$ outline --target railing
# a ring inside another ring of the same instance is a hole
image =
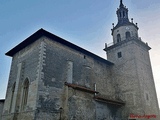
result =
[[[114,42],[107,44],[107,42],[105,46],[108,47],[114,45]]]
[[[105,48],[109,47],[113,45],[121,43],[123,41],[137,40],[141,41],[142,43],[148,45],[148,43],[147,43],[143,41],[142,41],[141,37],[132,37],[126,38],[125,37],[121,38],[121,41],[119,42],[114,43],[114,42],[107,44],[106,42],[105,47]]]

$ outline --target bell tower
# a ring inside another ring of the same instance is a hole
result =
[[[137,118],[132,118],[134,117],[130,115],[137,115],[141,116],[148,115],[156,115],[156,119],[154,120],[159,120],[159,110],[157,97],[155,87],[150,60],[149,51],[151,49],[148,45],[148,44],[142,41],[138,34],[138,29],[137,23],[133,23],[133,19],[129,20],[128,13],[128,8],[123,4],[122,0],[120,0],[120,4],[118,9],[117,7],[116,15],[117,14],[118,21],[116,25],[112,24],[114,26],[112,27],[111,31],[113,38],[113,42],[109,44],[105,44],[105,46],[104,50],[106,51],[107,57],[108,60],[114,63],[114,65],[112,68],[112,76],[114,83],[115,81],[116,96],[117,98],[127,102],[126,103],[125,105],[122,109],[122,118],[131,119],[135,119],[137,120]],[[146,118],[145,118],[141,120],[146,120]]]
[[[116,15],[117,13],[118,22],[116,26],[115,27],[113,23],[112,26],[113,24],[113,29],[110,30],[112,30],[113,42],[115,44],[122,41],[131,38],[129,37],[133,37],[138,38],[138,28],[137,23],[135,24],[133,23],[133,19],[132,17],[131,22],[129,21],[128,14],[128,8],[125,7],[122,1],[122,0],[120,2],[119,8],[117,8]]]

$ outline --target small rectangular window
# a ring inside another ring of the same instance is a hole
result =
[[[117,53],[119,59],[120,58],[122,57],[122,53],[120,52]]]
[[[146,100],[149,100],[149,97],[147,93],[146,94]]]

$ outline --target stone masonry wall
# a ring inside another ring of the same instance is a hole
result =
[[[134,41],[129,41],[127,42],[122,44],[118,46],[107,52],[107,59],[115,63],[113,67],[113,72],[114,80],[117,81],[117,91],[119,95],[120,98],[126,101],[126,105],[123,111],[123,118],[127,118],[130,114],[143,115],[143,114],[150,115],[158,115],[158,104],[156,96],[155,87],[153,79],[152,71],[150,62],[149,58],[149,54],[147,49],[136,42]],[[117,53],[121,51],[122,57],[118,58],[118,57]]]
[[[38,67],[39,57],[40,44],[39,40],[37,41],[23,49],[17,53],[13,56],[11,68],[8,85],[7,90],[6,99],[4,107],[3,116],[3,120],[12,120],[13,118],[19,120],[33,120],[36,107],[36,105],[38,84],[38,80],[39,78],[37,77],[39,74],[37,70],[39,66]],[[23,91],[22,90],[24,81],[27,77],[29,80],[29,89],[28,96],[27,105],[23,111],[21,108]],[[12,103],[12,107],[11,105],[11,101],[13,85],[15,83],[16,83]]]
[[[97,106],[96,104],[100,104],[93,100],[94,94],[92,94],[75,90],[65,85],[65,82],[68,82],[67,79],[72,79],[68,81],[77,85],[86,87],[94,90],[94,83],[98,84],[97,85],[97,91],[101,94],[109,97],[110,98],[115,98],[115,93],[114,82],[112,79],[111,74],[110,67],[104,63],[100,62],[89,56],[81,53],[58,43],[50,40],[50,39],[44,37],[42,42],[43,46],[42,63],[42,67],[41,78],[39,82],[38,93],[39,93],[38,100],[38,110],[36,114],[36,119],[41,120],[45,118],[48,120],[52,119],[57,120],[61,118],[65,120],[69,119],[70,120],[92,120],[96,119],[96,114],[99,114],[97,120],[100,120],[105,118],[100,112],[96,112]],[[115,117],[110,113],[111,109],[108,108],[107,104],[101,102],[102,106],[98,108],[104,110],[105,108],[107,112],[108,110],[108,114],[111,118]],[[68,74],[69,70],[71,72],[69,76]],[[73,71],[71,71],[73,66]]]
[[[4,102],[0,100],[0,120],[2,120],[2,115],[4,104]]]
[[[13,56],[6,97],[6,101],[4,107],[3,116],[2,120],[11,120],[15,119],[20,120],[41,120],[45,119],[50,120],[66,119],[72,120],[76,119],[77,120],[100,120],[104,119],[117,120],[121,120],[120,108],[114,105],[109,105],[111,104],[95,101],[93,98],[95,94],[82,91],[76,90],[72,88],[65,85],[65,82],[87,88],[88,89],[94,90],[94,84],[96,83],[97,88],[96,89],[99,93],[98,95],[104,96],[108,98],[113,100],[117,98],[117,95],[115,89],[115,82],[113,78],[113,74],[111,72],[112,67],[89,56],[59,43],[53,41],[45,37],[43,37],[38,40],[20,51]],[[21,109],[23,92],[22,90],[24,81],[26,78],[29,79],[29,90],[27,102],[27,105],[24,110]],[[13,87],[15,83],[15,88],[13,96],[12,95]],[[13,97],[13,100],[10,99]]]
[[[138,110],[136,106],[141,106],[141,104],[140,92],[136,92],[136,91],[140,91],[139,88],[139,83],[137,79],[137,73],[135,63],[135,59],[133,53],[134,55],[133,47],[128,45],[133,43],[127,43],[129,44],[124,44],[119,47],[116,48],[108,52],[107,57],[110,61],[114,62],[116,64],[113,66],[113,70],[112,72],[114,77],[114,81],[117,81],[116,88],[119,99],[120,98],[125,101],[126,101],[126,105],[123,113],[122,114],[122,115],[124,119],[128,118],[129,114],[133,113],[131,112],[135,110],[136,110],[137,114],[141,109],[141,107]],[[118,58],[117,53],[120,52],[122,53],[122,57],[120,58]]]

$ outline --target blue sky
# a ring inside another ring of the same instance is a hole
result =
[[[16,45],[39,29],[43,28],[55,34],[96,54],[104,58],[106,57],[105,53],[103,50],[104,44],[112,42],[111,30],[113,21],[116,25],[117,21],[116,11],[119,4],[119,0],[28,0],[24,1],[20,0],[1,0],[0,3],[0,98],[5,98],[5,93],[7,85],[9,75],[9,71],[11,62],[11,58],[4,55],[5,53]],[[148,42],[152,49],[150,52],[153,70],[159,101],[160,103],[160,77],[159,73],[160,69],[160,46],[159,42],[160,36],[159,32],[160,30],[160,7],[160,0],[123,0],[125,5],[129,8],[129,17],[134,18],[134,22],[137,22],[140,29],[139,34],[143,41]]]

